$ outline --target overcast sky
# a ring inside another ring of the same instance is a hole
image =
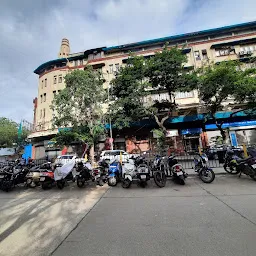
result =
[[[22,119],[32,121],[33,109],[32,99],[37,96],[38,76],[32,72],[38,66],[44,62],[56,58],[60,47],[61,40],[64,36],[70,40],[71,52],[78,52],[88,49],[103,46],[109,46],[128,43],[143,40],[217,27],[232,24],[256,20],[256,0],[250,0],[130,0],[0,0],[0,96],[0,115],[13,119],[18,122]]]

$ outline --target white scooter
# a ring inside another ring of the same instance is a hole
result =
[[[67,163],[60,167],[56,167],[55,171],[54,172],[54,179],[56,182],[56,184],[59,189],[63,189],[68,180],[70,180],[75,181],[76,173],[72,173],[76,171],[75,170],[74,167],[76,162],[75,159]]]
[[[137,181],[141,187],[146,187],[147,183],[147,182],[150,178],[150,173],[148,165],[145,162],[144,157],[140,156],[138,157],[129,159],[128,163],[124,163],[123,166],[123,176],[122,187],[125,188],[129,188],[131,185],[133,181]]]

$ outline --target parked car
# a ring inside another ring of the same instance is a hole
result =
[[[85,162],[85,160],[81,158],[79,158],[75,155],[60,155],[62,156],[58,156],[55,160],[54,164],[60,166],[61,166],[73,160],[74,159],[75,159],[77,163],[79,161],[81,162]]]
[[[137,157],[140,155],[138,154],[129,154],[123,150],[105,150],[107,151],[102,151],[101,155],[100,156],[100,160],[105,160],[109,161],[113,159],[120,160],[122,155],[122,161],[128,162],[128,160],[132,157]]]

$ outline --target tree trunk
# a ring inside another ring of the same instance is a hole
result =
[[[92,166],[94,166],[95,161],[94,158],[94,143],[93,143],[90,149],[90,157]]]
[[[159,119],[157,115],[154,115],[155,120],[158,125],[160,129],[162,129],[165,134],[167,133],[167,130],[164,126],[164,122],[170,117],[168,116],[170,115],[166,116],[160,120]]]

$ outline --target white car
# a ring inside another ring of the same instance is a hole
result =
[[[79,158],[75,155],[60,155],[62,156],[58,156],[55,161],[54,164],[64,165],[65,164],[75,159],[77,161],[75,162],[80,161],[85,162],[85,159]]]
[[[115,159],[120,161],[122,157],[122,161],[128,162],[128,160],[132,157],[136,157],[140,155],[138,154],[129,154],[123,150],[107,150],[102,152],[100,156],[100,160],[111,160]]]

